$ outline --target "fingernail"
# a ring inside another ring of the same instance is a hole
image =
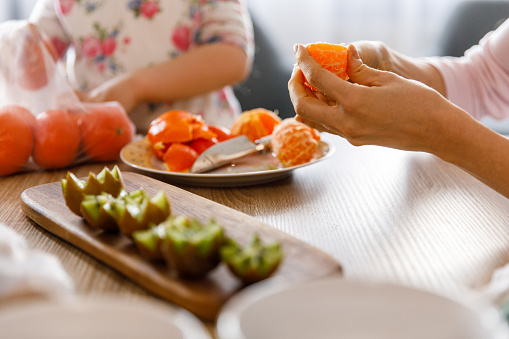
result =
[[[293,78],[293,76],[298,69],[298,65],[296,64],[294,64],[292,71],[291,77],[292,76]]]
[[[299,45],[298,44],[294,44],[293,49],[294,49],[294,53],[298,53],[297,52],[299,48]]]
[[[358,51],[355,46],[356,45],[351,45],[352,47],[351,49],[352,53],[352,57],[356,59],[360,59],[360,57]]]

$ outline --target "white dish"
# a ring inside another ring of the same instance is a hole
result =
[[[160,302],[144,300],[128,301],[122,299],[106,297],[83,299],[79,298],[65,301],[39,301],[18,303],[5,307],[0,308],[0,337],[13,339],[22,338],[56,339],[61,338],[83,339],[87,338],[106,338],[110,339],[145,338],[156,339],[161,338],[210,339],[211,337],[204,325],[195,317],[185,310],[173,308]]]
[[[283,338],[302,339],[306,338],[391,339],[425,339],[446,338],[451,339],[506,338],[505,325],[494,308],[486,308],[481,315],[470,308],[443,297],[422,291],[401,286],[350,281],[340,277],[330,277],[301,284],[293,285],[273,283],[254,285],[240,292],[226,303],[218,318],[217,327],[217,334],[220,339],[248,339],[261,338],[268,339]]]
[[[320,141],[313,160],[311,162],[296,166],[284,168],[281,165],[272,154],[248,156],[238,160],[233,165],[228,165],[207,173],[200,174],[173,172],[167,171],[164,162],[152,154],[149,142],[145,139],[141,139],[130,143],[123,148],[120,154],[121,160],[128,165],[140,171],[164,176],[164,178],[178,183],[205,186],[219,186],[223,187],[234,186],[241,186],[266,183],[278,180],[289,176],[296,169],[310,165],[329,158],[335,151],[334,147],[323,141]]]

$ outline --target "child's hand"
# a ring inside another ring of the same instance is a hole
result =
[[[83,102],[103,102],[116,101],[120,103],[128,113],[139,104],[136,82],[135,82],[131,74],[124,74],[116,77],[106,82],[87,93],[83,95],[78,95]]]

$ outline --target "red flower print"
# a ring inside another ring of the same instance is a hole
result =
[[[149,0],[141,4],[140,9],[140,13],[147,18],[150,19],[156,14],[159,12],[160,8],[158,3],[154,1]]]
[[[128,36],[127,36],[123,38],[123,43],[127,45],[131,42],[131,38]]]
[[[218,93],[218,97],[221,102],[223,102],[227,101],[227,96],[224,90],[225,89],[221,89]]]
[[[60,58],[62,58],[67,48],[67,46],[66,42],[65,42],[60,39],[56,37],[52,37],[51,39],[51,43],[55,49],[57,53],[57,57]]]
[[[60,7],[62,14],[66,15],[67,14],[72,10],[75,0],[59,0]]]
[[[109,56],[113,54],[116,49],[116,42],[114,38],[112,37],[107,37],[101,44],[101,51],[104,56]]]
[[[185,26],[178,26],[174,31],[172,36],[172,40],[174,44],[179,50],[184,51],[188,49],[190,45],[190,39],[191,31],[189,27]]]
[[[85,56],[89,58],[93,58],[98,55],[101,50],[101,42],[98,38],[94,37],[85,37],[83,41],[82,46],[82,50]]]
[[[103,72],[104,71],[106,67],[105,63],[99,63],[97,66],[100,72]]]
[[[200,27],[201,26],[202,18],[201,12],[196,12],[193,17],[193,22],[196,27]]]

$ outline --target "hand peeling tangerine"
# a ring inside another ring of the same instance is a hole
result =
[[[310,54],[323,68],[333,73],[343,80],[348,80],[347,67],[347,61],[348,51],[347,47],[338,44],[320,43],[313,43],[305,46]],[[314,91],[320,91],[305,80],[305,85]]]

